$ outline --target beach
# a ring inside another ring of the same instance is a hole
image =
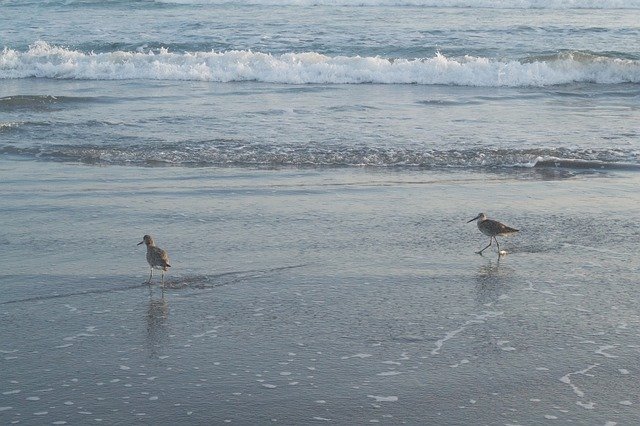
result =
[[[638,261],[640,158],[640,3],[636,0],[500,0],[248,0],[113,0],[0,0],[0,217],[0,424],[217,425],[307,424],[508,425],[633,425],[640,418]],[[470,220],[482,213],[520,231],[497,237],[503,256],[494,245],[477,254],[490,240]],[[156,269],[151,280],[143,238],[147,234],[168,253],[171,267],[163,276]]]
[[[2,422],[74,424],[101,422],[112,424],[183,422],[191,424],[254,423],[423,424],[536,424],[551,420],[581,424],[632,423],[637,416],[638,299],[635,292],[637,269],[634,247],[638,177],[628,173],[578,176],[570,179],[524,179],[518,175],[353,169],[212,170],[199,168],[105,168],[4,159],[0,165],[5,226],[1,347],[3,360]],[[494,247],[482,256],[473,253],[488,243],[473,223],[466,224],[486,198],[493,199],[486,213],[520,229],[517,235],[498,239],[508,254],[499,259]],[[135,245],[148,232],[172,257],[163,299],[157,273],[151,287],[144,284],[148,274],[143,248]]]

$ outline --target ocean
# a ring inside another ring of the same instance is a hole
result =
[[[0,0],[0,309],[0,424],[23,424],[458,424],[520,425],[561,423],[615,425],[635,424],[640,416],[640,352],[637,242],[640,234],[640,0],[329,0],[177,1]],[[162,291],[157,271],[150,286],[144,246],[135,246],[148,233],[172,258]],[[494,246],[476,255],[489,241],[470,220],[481,212],[521,231],[499,239],[502,257]]]

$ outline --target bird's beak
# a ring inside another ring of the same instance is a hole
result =
[[[140,242],[136,245],[138,246],[144,243],[144,239],[143,241]]]
[[[479,215],[475,217],[467,222],[468,223],[469,223],[476,220],[481,216]]]

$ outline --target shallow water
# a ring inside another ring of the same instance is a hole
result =
[[[253,167],[310,166],[359,166],[476,169],[491,170],[533,167],[554,168],[559,159],[569,169],[582,167],[574,161],[603,162],[596,168],[638,167],[639,85],[577,85],[537,89],[523,88],[490,88],[395,85],[281,85],[257,83],[157,82],[119,81],[66,81],[27,79],[7,81],[6,89],[12,96],[0,99],[1,136],[0,153],[51,161],[69,161],[100,165],[163,166],[249,166]]]
[[[554,419],[582,424],[631,423],[638,417],[637,359],[640,348],[638,301],[635,290],[638,265],[634,251],[638,177],[633,173],[584,174],[569,179],[543,180],[509,174],[495,175],[350,169],[212,170],[205,168],[118,168],[3,160],[0,165],[3,225],[2,327],[0,338],[4,368],[0,415],[5,422],[129,423],[135,421],[213,423],[347,423],[532,424]],[[474,225],[464,223],[491,197],[489,214],[521,229],[520,234],[499,240],[509,254],[498,260],[495,250],[482,257],[473,253],[487,242]],[[150,232],[173,260],[163,300],[159,287],[142,285],[148,272],[139,239]]]

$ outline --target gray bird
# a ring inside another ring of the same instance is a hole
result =
[[[153,272],[153,268],[162,270],[162,286],[164,286],[164,272],[170,267],[168,255],[166,251],[156,246],[153,239],[150,235],[145,235],[140,243],[136,244],[139,245],[146,243],[147,249],[146,257],[147,261],[151,268],[151,272],[147,283],[151,282]]]
[[[519,232],[519,230],[505,225],[495,220],[488,219],[484,213],[479,213],[476,217],[468,221],[467,223],[477,220],[478,229],[484,234],[490,237],[490,243],[481,250],[476,253],[481,255],[483,251],[492,245],[494,239],[498,248],[498,252],[500,255],[500,249],[498,241],[496,237],[499,236],[507,236]]]

